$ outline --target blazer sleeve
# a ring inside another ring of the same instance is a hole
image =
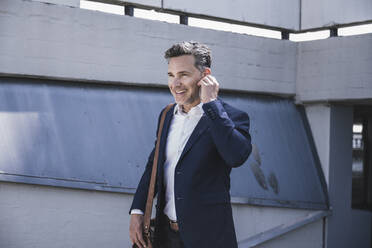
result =
[[[132,204],[130,209],[129,212],[130,213],[132,209],[138,209],[142,211],[143,212],[145,212],[146,202],[148,193],[149,185],[151,178],[152,167],[154,159],[156,142],[157,142],[157,138],[155,141],[154,147],[148,158],[148,160],[143,174],[140,180],[134,196]],[[158,122],[156,134],[156,138],[158,132],[160,121],[161,116],[164,110],[163,108],[158,118]],[[155,187],[154,197],[157,193],[157,187]]]
[[[229,167],[237,167],[243,164],[247,159],[252,151],[251,138],[250,133],[249,135],[250,122],[248,114],[242,111],[235,109],[230,106],[224,106],[223,102],[218,99],[207,103],[203,104],[203,109],[207,117],[212,138],[220,155]]]

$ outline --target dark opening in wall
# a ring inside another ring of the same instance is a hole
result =
[[[352,160],[352,208],[372,210],[372,158],[371,154],[372,142],[372,107],[355,107],[354,112],[353,135],[352,145],[353,149]]]

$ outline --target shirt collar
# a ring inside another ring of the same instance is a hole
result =
[[[202,102],[197,105],[191,108],[189,112],[187,113],[186,113],[182,111],[182,107],[178,104],[177,103],[174,109],[174,115],[180,115],[184,116],[191,115],[202,115],[204,112],[203,107],[202,109],[203,104]]]

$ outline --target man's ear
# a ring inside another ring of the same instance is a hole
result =
[[[205,76],[212,74],[211,73],[211,69],[209,68],[205,68],[203,74]]]

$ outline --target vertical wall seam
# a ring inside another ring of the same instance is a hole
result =
[[[302,0],[299,0],[299,31],[302,30]]]
[[[295,83],[294,88],[295,86],[294,92],[295,90],[295,95],[294,100],[295,98],[295,104],[303,104],[302,99],[301,101],[301,96],[300,96],[298,88],[300,76],[299,78],[299,67],[300,67],[299,63],[301,59],[300,56],[300,49],[301,51],[300,44],[301,46],[300,42],[295,42],[297,43],[296,46],[295,63]]]

